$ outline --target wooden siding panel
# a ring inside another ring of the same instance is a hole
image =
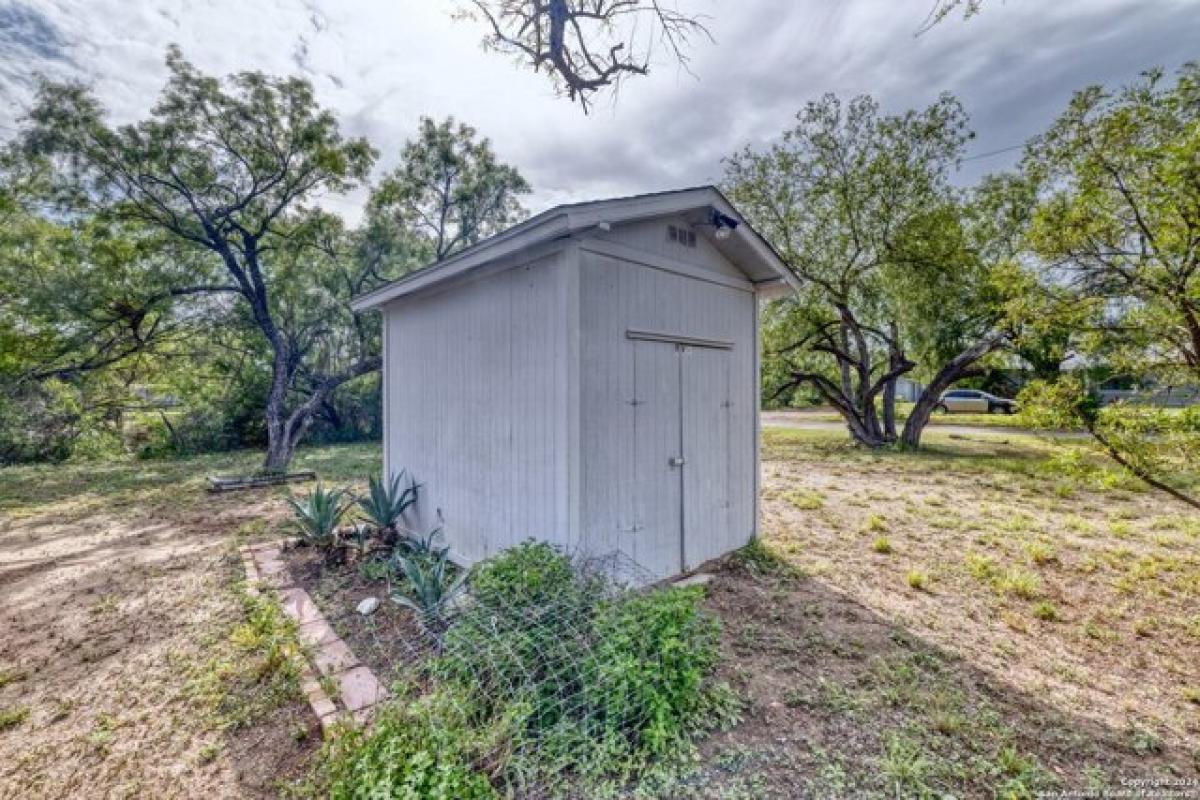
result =
[[[556,255],[439,294],[404,299],[386,307],[388,406],[385,412],[385,445],[391,470],[407,467],[424,486],[413,527],[423,530],[438,525],[440,509],[448,542],[459,557],[476,561],[529,537],[560,541],[567,526],[563,462],[565,401],[560,372],[564,364],[562,317],[555,310],[559,301],[560,257]]]

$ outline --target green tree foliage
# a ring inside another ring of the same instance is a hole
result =
[[[175,314],[168,281],[185,275],[195,265],[160,236],[103,219],[71,212],[48,214],[47,209],[65,199],[56,194],[50,164],[9,147],[0,159],[0,339],[0,462],[65,456],[85,451],[97,454],[119,447],[123,414],[143,401],[133,393],[138,375],[161,366],[161,352],[182,342],[195,330],[200,312],[184,318]]]
[[[968,137],[966,115],[949,94],[923,110],[885,117],[872,99],[859,96],[846,105],[830,94],[799,112],[797,125],[766,151],[745,150],[727,161],[727,184],[732,197],[777,246],[803,286],[798,295],[775,302],[765,313],[764,339],[769,390],[782,395],[807,385],[842,414],[855,440],[876,447],[900,440],[915,447],[941,392],[1011,338],[1017,307],[1013,302],[1027,280],[1014,254],[1034,196],[1019,178],[993,178],[967,193],[954,192],[946,180]],[[896,380],[907,374],[929,382],[901,434],[897,434],[894,406]]]
[[[229,297],[239,301],[272,350],[272,378],[264,412],[268,438],[266,470],[284,470],[318,406],[336,387],[379,366],[365,338],[351,344],[337,335],[324,317],[332,291],[344,291],[343,276],[326,264],[331,221],[302,207],[320,192],[343,192],[365,177],[375,155],[365,140],[343,140],[333,116],[317,106],[310,84],[296,78],[277,79],[249,71],[223,81],[199,73],[173,48],[167,56],[170,80],[147,120],[114,129],[108,125],[97,101],[80,85],[43,83],[30,116],[29,146],[56,159],[104,217],[144,226],[204,255],[188,279],[170,286],[172,296]],[[303,380],[310,392],[298,401],[291,397]]]
[[[403,237],[431,242],[433,260],[439,261],[451,254],[507,227],[526,215],[517,198],[531,189],[516,169],[499,162],[487,139],[478,139],[474,128],[448,119],[438,123],[429,118],[421,118],[418,137],[405,144],[398,167],[381,180],[372,196],[368,210],[372,230],[378,226]]]
[[[1030,234],[1030,248],[1045,263],[1048,291],[1069,299],[1067,323],[1077,330],[1078,348],[1090,365],[1141,384],[1200,386],[1200,65],[1193,63],[1183,66],[1172,84],[1159,69],[1147,72],[1140,81],[1114,92],[1095,85],[1079,91],[1049,130],[1031,142],[1025,161],[1026,171],[1041,185],[1042,197]],[[1085,427],[1112,458],[1149,484],[1195,507],[1200,506],[1172,477],[1200,455],[1200,440],[1193,408],[1180,413],[1120,403],[1104,407],[1078,381],[1067,379],[1055,384],[1036,384],[1025,391],[1025,415],[1043,423],[1060,421]]]
[[[379,322],[374,315],[359,316],[349,307],[349,298],[480,239],[524,214],[515,198],[529,187],[514,169],[497,161],[488,144],[466,126],[423,120],[420,137],[404,149],[404,161],[371,198],[367,223],[354,231],[313,203],[361,184],[376,157],[366,140],[343,138],[333,114],[320,108],[307,81],[248,72],[219,79],[200,73],[173,48],[166,58],[171,77],[148,117],[131,125],[110,127],[98,102],[82,85],[43,82],[13,163],[42,165],[42,174],[10,176],[1,195],[0,290],[20,300],[0,311],[0,337],[27,337],[31,328],[42,338],[23,347],[27,364],[3,367],[23,392],[52,396],[50,380],[93,383],[124,369],[127,387],[180,401],[170,413],[158,406],[145,449],[153,453],[264,443],[266,470],[285,470],[297,443],[315,426],[327,440],[378,429]],[[19,202],[34,184],[41,208]],[[45,453],[50,445],[34,443],[25,450]],[[257,407],[258,423],[243,413]]]
[[[1080,297],[1104,299],[1095,326],[1095,347],[1104,347],[1117,366],[1139,374],[1150,373],[1166,381],[1200,381],[1200,63],[1183,66],[1173,84],[1165,81],[1162,71],[1151,71],[1139,82],[1113,93],[1095,85],[1077,93],[1051,129],[1030,144],[1027,167],[1045,187],[1046,195],[1030,235],[1033,248]]]
[[[1199,510],[1200,501],[1186,490],[1185,482],[1194,478],[1195,465],[1200,462],[1200,407],[1194,406],[1179,410],[1117,403],[1105,406],[1076,377],[1066,377],[1053,381],[1033,381],[1024,388],[1020,396],[1022,419],[1032,427],[1048,429],[1081,428],[1086,429],[1110,457],[1132,474],[1154,488]]]

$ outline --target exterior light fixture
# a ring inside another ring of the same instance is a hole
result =
[[[739,224],[739,221],[714,209],[711,212],[709,223],[715,228],[714,236],[719,240],[727,240]]]

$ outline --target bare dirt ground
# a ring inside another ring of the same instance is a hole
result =
[[[386,581],[380,577],[371,578],[364,574],[361,562],[332,566],[325,563],[320,550],[304,547],[285,549],[283,556],[290,574],[309,594],[337,633],[358,658],[385,684],[395,679],[396,666],[428,655],[427,641],[417,625],[412,613],[389,600]],[[358,603],[372,596],[380,601],[376,611],[367,616],[357,613]]]
[[[131,797],[177,798],[275,796],[277,782],[302,772],[319,734],[289,675],[268,657],[266,640],[282,635],[271,619],[248,626],[246,608],[236,589],[242,577],[234,542],[265,533],[283,511],[277,491],[208,495],[203,477],[216,469],[251,469],[256,456],[246,454],[173,462],[19,468],[0,473],[0,798]],[[334,471],[346,468],[365,475],[377,461],[374,449],[341,448],[333,457],[323,450],[311,460]]]
[[[710,587],[709,607],[723,618],[724,676],[747,702],[741,724],[704,742],[696,771],[671,796],[725,798],[862,797],[1029,797],[1043,788],[1097,789],[1133,778],[1200,780],[1200,521],[1067,446],[1023,438],[931,433],[929,453],[872,454],[846,447],[840,431],[770,430],[764,437],[763,545],[729,559]],[[211,496],[202,490],[207,473],[251,469],[256,456],[247,454],[168,462],[6,469],[0,475],[0,798],[121,797],[266,797],[304,777],[316,746],[315,722],[281,656],[294,646],[285,625],[239,593],[238,542],[279,534],[285,510],[278,490]],[[367,622],[350,610],[378,581],[321,581],[318,569],[313,590],[344,612],[337,622],[366,661],[386,665],[392,638],[405,638],[406,623],[385,603],[385,616]],[[378,468],[377,447],[309,450],[300,461],[334,484],[357,479]]]
[[[874,455],[845,447],[840,437],[809,431],[768,432],[764,454],[764,547],[726,567],[712,586],[711,605],[724,619],[727,677],[749,700],[744,723],[705,744],[706,765],[695,783],[700,795],[718,797],[942,797],[1026,797],[1050,787],[1094,791],[1136,778],[1173,778],[1200,797],[1200,521],[1151,494],[1129,491],[1114,474],[1085,467],[1036,442],[932,438],[932,453]]]

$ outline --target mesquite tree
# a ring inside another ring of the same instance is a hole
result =
[[[385,236],[430,243],[432,260],[439,260],[502,230],[526,215],[517,198],[530,191],[529,185],[516,169],[499,161],[487,138],[478,139],[475,129],[448,118],[439,124],[428,118],[421,118],[417,138],[406,143],[401,153],[400,164],[379,182],[368,204],[368,228]]]
[[[97,218],[45,213],[45,207],[55,201],[49,165],[11,147],[0,153],[0,463],[67,457],[79,446],[97,455],[119,446],[122,414],[142,403],[130,389],[139,375],[162,366],[159,353],[184,345],[201,324],[200,311],[184,317],[173,313],[173,298],[167,290],[166,278],[185,276],[191,265],[187,257],[154,232],[128,229]]]
[[[961,10],[963,19],[970,19],[981,11],[984,0],[935,0],[926,17],[918,31],[918,35],[927,32],[950,16],[956,11]]]
[[[1035,251],[1080,297],[1105,299],[1105,315],[1097,321],[1110,358],[1127,372],[1160,378],[1168,382],[1200,382],[1200,62],[1183,66],[1174,85],[1165,82],[1162,71],[1152,71],[1140,82],[1113,93],[1095,85],[1077,93],[1051,129],[1031,143],[1026,167],[1040,179],[1045,195],[1030,236]]]
[[[946,178],[969,136],[962,106],[948,94],[924,110],[883,117],[872,99],[859,96],[846,105],[829,94],[797,114],[798,124],[764,152],[747,149],[727,161],[727,189],[754,223],[774,241],[803,286],[798,295],[774,303],[765,313],[766,374],[780,396],[807,385],[842,415],[854,440],[874,448],[899,441],[915,447],[942,392],[1009,340],[1013,329],[1010,302],[1024,280],[1013,256],[1015,231],[1026,221],[1029,194],[1016,179],[995,179],[964,196],[952,190]],[[929,381],[900,434],[896,428],[895,397],[898,378],[916,374]]]
[[[30,115],[29,147],[53,158],[96,208],[113,219],[158,230],[208,256],[189,276],[167,289],[175,297],[234,299],[270,346],[272,375],[265,410],[268,445],[264,469],[285,470],[316,409],[340,384],[379,368],[379,358],[366,340],[330,342],[332,327],[296,310],[323,304],[330,287],[306,280],[305,265],[291,266],[320,239],[315,235],[328,226],[302,206],[322,194],[345,191],[366,177],[375,155],[364,139],[343,139],[333,115],[317,106],[310,83],[296,78],[273,78],[257,72],[239,73],[224,81],[200,73],[173,47],[166,58],[171,77],[147,120],[115,128],[107,125],[101,106],[83,85],[43,82]],[[303,378],[310,391],[298,399],[292,392]]]
[[[1043,198],[1030,233],[1031,249],[1045,262],[1050,284],[1074,296],[1073,308],[1095,310],[1088,319],[1079,321],[1081,351],[1090,361],[1137,381],[1167,386],[1200,385],[1200,63],[1183,66],[1172,84],[1161,70],[1150,70],[1137,82],[1114,92],[1095,85],[1078,92],[1050,129],[1029,144],[1025,167],[1040,183]],[[1079,385],[1065,380],[1053,386],[1036,386],[1026,394],[1027,415],[1067,421],[1087,429],[1112,458],[1149,484],[1198,509],[1200,500],[1181,490],[1172,473],[1194,465],[1200,450],[1200,416],[1193,411],[1175,414],[1117,404],[1102,407]]]
[[[679,10],[667,0],[470,0],[464,3],[463,16],[482,19],[490,30],[483,39],[484,47],[518,57],[535,71],[546,70],[558,92],[579,103],[586,114],[594,93],[608,87],[616,88],[628,76],[647,75],[656,51],[663,50],[680,65],[687,67],[689,41],[698,37],[712,39],[701,16]]]

